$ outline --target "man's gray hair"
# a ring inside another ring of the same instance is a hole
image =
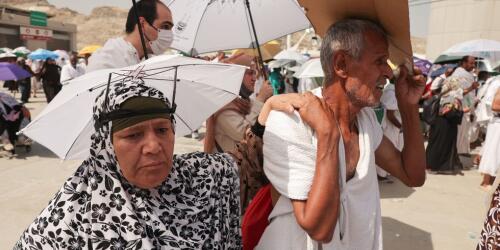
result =
[[[333,79],[334,74],[332,60],[336,52],[340,51],[344,51],[356,59],[360,58],[364,45],[364,39],[363,35],[365,31],[370,30],[380,34],[387,39],[385,31],[377,24],[371,21],[362,19],[345,19],[335,23],[329,27],[323,39],[320,54],[321,65],[325,76],[323,83],[323,85],[330,83]]]

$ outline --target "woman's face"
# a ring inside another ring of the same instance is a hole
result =
[[[118,131],[113,134],[113,145],[117,159],[124,177],[131,183],[141,188],[152,188],[156,187],[165,181],[171,169],[173,161],[173,152],[175,137],[171,121],[163,118],[148,120]]]

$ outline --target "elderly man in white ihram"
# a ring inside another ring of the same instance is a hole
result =
[[[382,233],[380,201],[375,163],[408,186],[422,186],[425,180],[425,151],[419,120],[418,103],[425,86],[424,78],[414,69],[416,75],[410,76],[406,67],[402,66],[396,82],[396,95],[400,113],[404,139],[403,151],[399,151],[383,134],[371,107],[378,104],[386,79],[392,78],[392,71],[387,62],[389,44],[387,36],[380,26],[370,21],[358,19],[344,19],[331,26],[325,34],[321,51],[321,61],[325,76],[323,87],[303,95],[299,111],[289,114],[273,111],[268,116],[264,138],[264,170],[274,189],[272,194],[275,205],[269,217],[270,222],[255,249],[342,249],[377,250],[382,249]]]

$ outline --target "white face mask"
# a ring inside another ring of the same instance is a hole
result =
[[[171,30],[159,29],[158,30],[158,36],[156,40],[152,41],[149,42],[152,52],[155,55],[160,55],[164,53],[171,45],[173,41],[173,33]]]

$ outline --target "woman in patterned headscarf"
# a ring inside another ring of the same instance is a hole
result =
[[[230,156],[222,154],[193,153],[173,156],[175,124],[169,102],[161,91],[141,84],[131,82],[112,85],[109,92],[109,104],[103,105],[106,98],[105,93],[99,96],[94,107],[94,118],[95,132],[92,136],[90,155],[67,181],[49,204],[22,235],[14,249],[169,249],[176,248],[199,249],[240,249],[239,200],[239,187],[238,170]]]

